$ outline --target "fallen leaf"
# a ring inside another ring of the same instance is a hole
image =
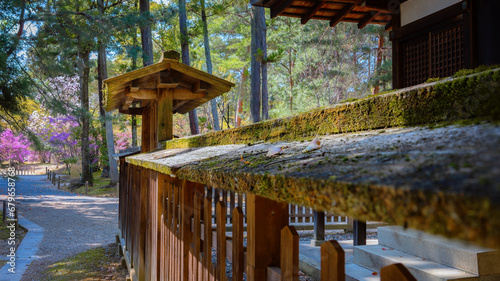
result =
[[[249,161],[245,161],[242,156],[244,155],[242,153],[241,156],[241,162],[243,162],[245,164],[250,164],[250,162]]]
[[[372,275],[375,276],[379,274],[377,272],[373,272]]]
[[[316,137],[311,142],[303,151],[304,152],[308,152],[316,150],[320,148],[321,146],[320,140]]]
[[[272,146],[269,150],[266,155],[268,157],[270,157],[281,154],[281,151],[282,153],[284,147],[282,146]]]

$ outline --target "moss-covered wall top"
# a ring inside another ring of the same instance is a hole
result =
[[[177,139],[162,143],[164,149],[206,146],[226,144],[242,144],[263,141],[299,140],[309,138],[316,135],[325,135],[399,126],[412,126],[475,118],[494,120],[500,119],[500,68],[489,71],[412,87],[397,91],[369,97],[355,101],[315,110],[295,116],[265,121],[242,127],[209,133],[192,137]]]
[[[346,215],[363,220],[373,220],[408,226],[430,232],[468,240],[487,246],[500,248],[500,172],[498,162],[500,158],[500,127],[497,121],[500,117],[500,69],[490,72],[386,94],[278,120],[272,120],[240,128],[210,133],[205,135],[170,141],[164,144],[168,149],[126,158],[128,163],[214,187],[253,193],[273,199]],[[310,151],[305,150],[317,134],[321,148]],[[280,152],[269,157],[268,152],[273,150]]]

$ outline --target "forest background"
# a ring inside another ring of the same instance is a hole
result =
[[[92,182],[92,172],[100,169],[117,179],[116,164],[110,166],[109,155],[140,143],[140,118],[114,112],[106,114],[102,107],[102,80],[160,61],[162,51],[175,50],[182,52],[184,63],[235,83],[231,91],[200,107],[196,113],[174,116],[174,134],[178,137],[244,125],[264,119],[287,116],[385,91],[391,87],[391,45],[383,26],[370,25],[360,30],[357,25],[343,22],[332,28],[324,21],[311,20],[303,26],[299,19],[280,17],[271,20],[268,12],[243,0],[181,0],[177,1],[119,0],[33,0],[0,0],[0,162],[5,165],[33,162],[83,163],[82,182]]]

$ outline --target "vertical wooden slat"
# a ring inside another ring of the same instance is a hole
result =
[[[416,278],[412,276],[412,275],[404,265],[400,263],[397,263],[381,268],[381,281],[391,281],[395,280],[402,281],[416,281]]]
[[[174,192],[172,191],[173,187],[172,181],[169,181],[167,185],[167,205],[166,209],[167,215],[166,226],[167,224],[166,233],[166,238],[167,248],[166,246],[167,258],[166,266],[167,280],[173,280],[172,262],[173,258],[172,259],[173,254],[172,247],[173,249],[172,242],[172,224],[173,226],[172,219],[173,201],[172,197]]]
[[[297,232],[293,226],[285,226],[281,231],[281,248],[280,255],[281,281],[298,281],[299,275],[299,236]]]
[[[165,259],[165,246],[164,233],[165,207],[165,192],[166,188],[165,187],[166,175],[159,172],[158,177],[158,223],[159,229],[158,233],[159,245],[159,255],[158,259],[159,267],[159,280],[166,280],[164,263]]]
[[[321,281],[345,281],[345,255],[344,251],[337,241],[331,240],[327,241],[321,245]]]
[[[243,208],[243,196],[242,192],[238,192],[238,206],[242,208]]]
[[[248,194],[246,198],[247,208],[247,242],[247,281],[257,281],[266,280],[267,266],[280,266],[280,241],[281,229],[288,225],[288,204],[272,200],[252,194]]]
[[[150,111],[151,107],[149,105],[143,108],[142,117],[142,121],[141,140],[141,152],[148,152],[150,148]]]
[[[225,205],[223,201],[219,201],[216,206],[216,213],[217,235],[217,280],[222,281],[226,281],[226,220],[226,210]]]
[[[194,207],[194,227],[193,231],[194,245],[194,257],[195,265],[193,268],[195,280],[203,280],[203,274],[199,270],[198,264],[200,259],[201,237],[201,211],[203,207],[202,204],[202,198],[199,194],[195,194]]]
[[[150,216],[151,226],[151,253],[150,257],[151,271],[151,275],[150,280],[155,281],[159,281],[159,270],[158,261],[160,257],[159,254],[159,240],[158,242],[159,234],[159,225],[158,223],[160,218],[159,215],[159,202],[160,198],[159,194],[158,173],[155,171],[151,171],[150,186],[150,199],[151,209]]]
[[[179,187],[177,183],[177,181],[174,185],[174,193],[173,200],[174,198],[173,213],[173,218],[174,250],[174,254],[173,258],[174,262],[174,280],[180,280],[180,255],[181,257],[180,250],[180,243],[181,243],[178,230],[179,216]]]
[[[193,215],[193,207],[194,183],[184,180],[183,183],[181,200],[182,204],[181,208],[182,212],[182,224],[181,228],[182,244],[182,280],[185,281],[190,280],[190,261],[191,255],[190,250],[190,246],[192,242],[191,222],[191,218]]]
[[[204,244],[205,266],[205,276],[206,276],[205,280],[209,281],[213,277],[212,266],[213,268],[212,261],[212,222],[212,201],[209,194],[207,195],[204,201]]]
[[[148,181],[148,169],[141,169],[141,178],[139,188],[139,214],[139,224],[138,235],[139,239],[138,244],[138,265],[136,269],[138,273],[138,277],[139,281],[147,280],[146,277],[146,248],[148,227],[147,206],[148,197],[147,199]]]
[[[243,240],[243,231],[244,233],[243,225],[244,215],[241,207],[234,208],[232,213],[233,217],[233,226],[232,249],[232,257],[233,281],[243,281],[244,263]]]
[[[230,191],[230,200],[229,215],[231,215],[231,219],[230,217],[229,223],[232,223],[233,222],[232,211],[233,210],[235,209],[235,191]]]

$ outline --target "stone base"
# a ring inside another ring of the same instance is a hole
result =
[[[311,240],[311,241],[310,245],[314,247],[318,247],[326,241],[324,240],[313,240],[315,239]]]

